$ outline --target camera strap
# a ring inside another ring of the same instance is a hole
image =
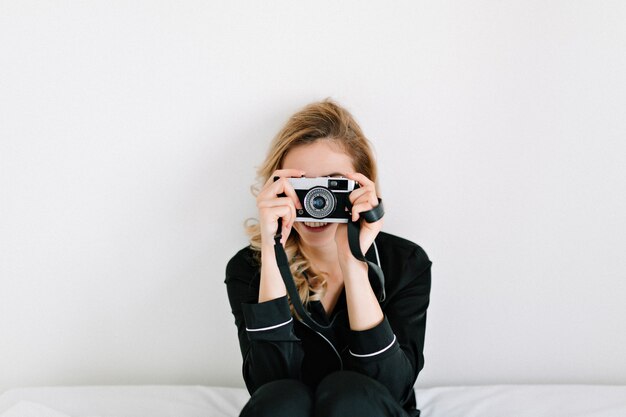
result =
[[[303,305],[296,287],[291,273],[287,256],[280,241],[282,237],[282,218],[279,218],[277,232],[274,239],[275,243],[274,247],[277,264],[291,301],[294,308],[304,323],[315,330],[322,332],[331,327],[322,325],[317,322],[308,314]],[[361,250],[360,245],[360,219],[354,222],[349,218],[347,226],[348,240],[351,252],[354,257],[368,265],[368,276],[370,270],[374,272],[378,279],[378,288],[373,288],[374,292],[378,294],[378,300],[381,302],[385,300],[385,283],[383,271],[379,265],[366,259]],[[384,207],[381,199],[379,197],[377,206],[372,209],[359,214],[366,222],[371,223],[375,222],[384,216]]]

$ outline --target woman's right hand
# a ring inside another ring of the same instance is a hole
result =
[[[262,245],[273,245],[278,225],[278,219],[282,217],[282,235],[281,242],[284,247],[296,217],[296,209],[303,209],[295,191],[287,178],[290,177],[300,177],[305,174],[303,171],[294,169],[283,169],[281,170],[276,170],[269,178],[258,195],[256,200],[259,213],[259,218],[261,231]],[[283,193],[287,196],[278,197],[278,195]],[[275,176],[281,177],[278,180],[274,181]]]

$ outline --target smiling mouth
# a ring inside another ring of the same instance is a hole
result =
[[[316,228],[325,226],[329,224],[328,222],[304,222],[304,224],[308,227],[312,228]]]

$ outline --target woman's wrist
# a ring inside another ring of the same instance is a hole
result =
[[[368,267],[367,263],[361,261],[355,258],[350,254],[350,256],[343,258],[340,257],[340,267],[344,276],[344,280],[348,279],[349,280],[354,277],[364,276],[367,277]]]
[[[384,317],[380,306],[369,281],[368,268],[367,264],[356,259],[342,264],[342,271],[344,275],[344,282],[350,327],[354,331],[362,331],[370,329],[381,323]]]
[[[273,246],[262,245],[261,262],[261,274],[260,278],[258,302],[262,302],[272,300],[286,295],[286,289],[279,268],[278,268]]]
[[[273,256],[274,252],[274,246],[275,246],[273,241],[262,241],[261,246],[261,247],[262,254],[271,253]]]

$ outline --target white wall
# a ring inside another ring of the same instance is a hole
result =
[[[626,259],[621,252],[626,246],[626,144],[626,3],[621,1],[295,2],[121,1],[1,1],[0,6],[0,391],[13,386],[76,384],[205,384],[242,386],[238,345],[223,283],[225,263],[246,241],[241,221],[257,213],[249,188],[270,141],[289,115],[311,101],[331,96],[352,111],[375,146],[387,210],[386,230],[422,244],[433,262],[433,284],[425,353],[427,362],[417,385],[500,383],[626,383]]]

